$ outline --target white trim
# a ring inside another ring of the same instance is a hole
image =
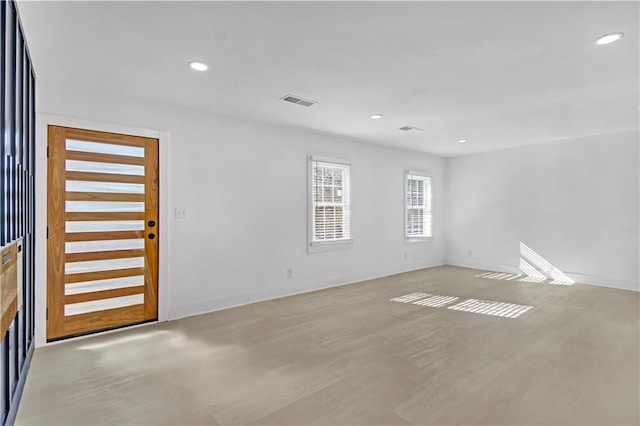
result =
[[[405,177],[406,175],[419,176],[417,177],[432,178],[433,176],[434,175],[430,172],[426,171],[406,170],[405,173]]]
[[[320,278],[310,278],[295,283],[291,283],[276,287],[270,287],[246,293],[240,293],[215,299],[203,300],[193,303],[171,307],[171,320],[214,312],[240,306],[244,306],[268,300],[275,300],[280,298],[299,295],[331,288],[360,283],[364,281],[435,267],[444,265],[444,258],[436,258],[428,258],[399,267],[374,269],[366,274],[355,272]]]
[[[433,236],[428,237],[412,236],[411,237],[407,236],[406,235],[406,227],[405,229],[405,243],[408,244],[421,243],[428,242],[432,242],[434,238]]]
[[[312,242],[309,244],[308,251],[310,253],[314,253],[330,251],[341,250],[349,249],[353,247],[354,241],[353,239],[345,239],[343,240],[321,241]]]
[[[435,227],[434,225],[435,221],[434,216],[434,200],[435,198],[433,194],[434,190],[432,173],[424,171],[406,170],[404,173],[404,191],[403,195],[404,217],[404,227],[403,232],[405,243],[409,244],[431,242],[434,238]],[[408,176],[413,176],[423,178],[428,178],[430,181],[430,193],[431,208],[429,212],[431,216],[431,236],[407,236],[408,218],[407,193],[408,189]]]
[[[637,281],[613,277],[609,277],[573,272],[564,271],[565,274],[575,282],[572,286],[581,285],[589,285],[613,288],[638,292],[640,291],[640,283]],[[498,273],[508,273],[517,274],[522,272],[517,265],[497,263],[486,259],[470,259],[460,256],[461,257],[445,258],[444,264],[446,265],[483,271],[490,271]],[[539,283],[535,285],[541,286],[554,284]]]
[[[47,217],[47,163],[46,152],[48,132],[47,126],[52,125],[85,129],[153,138],[159,139],[159,161],[160,179],[159,212],[160,240],[159,248],[158,321],[168,321],[168,302],[169,290],[168,286],[169,270],[168,252],[170,245],[169,238],[170,234],[169,195],[169,133],[165,131],[96,121],[36,112],[36,150],[35,154],[36,170],[35,182],[36,208],[36,244],[35,261],[36,265],[35,288],[35,343],[37,348],[47,344],[46,340],[47,278],[47,241],[46,237]]]
[[[332,163],[336,164],[341,165],[351,166],[351,162],[343,158],[326,157],[322,156],[309,155],[308,157],[308,161],[311,162],[315,161],[316,162],[321,162]]]

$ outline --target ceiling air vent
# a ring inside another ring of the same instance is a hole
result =
[[[412,126],[407,125],[402,127],[398,129],[404,131],[409,131],[414,130],[423,131],[424,129],[419,128]]]
[[[296,104],[307,107],[309,107],[317,103],[316,101],[300,98],[300,97],[289,94],[279,99],[284,101]]]

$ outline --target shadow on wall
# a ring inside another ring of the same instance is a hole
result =
[[[531,282],[561,285],[571,285],[575,282],[563,273],[563,272],[522,242],[520,242],[520,261],[519,268],[522,273],[518,274],[489,272],[475,276],[488,279],[515,280],[525,282]]]

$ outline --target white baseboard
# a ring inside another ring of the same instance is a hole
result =
[[[640,291],[640,283],[637,281],[612,277],[606,277],[587,274],[565,272],[566,275],[577,283],[627,290]],[[462,258],[454,259],[448,258],[445,262],[447,265],[490,271],[510,273],[522,273],[516,265],[499,264],[480,260],[471,260]]]
[[[435,259],[424,262],[414,262],[389,270],[379,270],[365,274],[356,273],[347,275],[308,280],[296,280],[281,286],[267,288],[251,292],[225,296],[219,298],[207,300],[192,304],[187,304],[173,307],[169,307],[169,320],[173,320],[217,311],[263,301],[307,293],[328,288],[343,286],[367,280],[385,277],[390,275],[444,265],[444,259]]]

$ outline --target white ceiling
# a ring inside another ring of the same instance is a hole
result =
[[[449,156],[638,128],[639,100],[639,2],[157,2],[28,2],[18,3],[38,79],[72,83],[226,114],[273,124],[350,137],[379,144],[412,149]],[[613,45],[595,47],[593,42],[598,36],[621,30],[627,36]],[[309,109],[278,100],[288,93],[320,102]],[[207,73],[196,73],[186,66],[191,59],[208,63]],[[397,128],[409,124],[425,131],[401,132]],[[379,121],[368,118],[373,113],[385,114]],[[456,142],[464,137],[469,143],[462,145]]]

